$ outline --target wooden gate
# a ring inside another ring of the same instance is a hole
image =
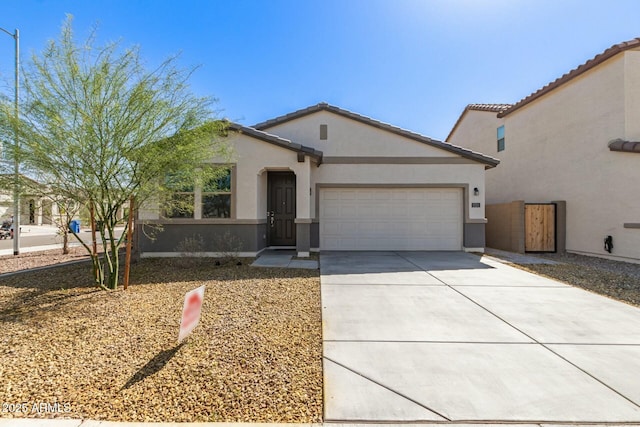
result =
[[[525,252],[556,252],[556,208],[555,204],[525,204]]]

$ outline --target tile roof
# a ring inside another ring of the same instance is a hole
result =
[[[640,142],[627,141],[620,139],[616,139],[609,142],[608,146],[611,151],[627,152],[640,153]]]
[[[640,38],[636,38],[631,40],[614,45],[594,57],[583,64],[572,70],[528,96],[519,101],[509,108],[498,113],[498,117],[503,117],[515,111],[560,86],[620,53],[632,49],[640,47]]]
[[[311,114],[321,111],[327,111],[392,133],[454,153],[466,158],[480,162],[485,164],[487,168],[499,165],[499,160],[489,156],[458,146],[430,138],[423,135],[382,122],[329,104],[324,101],[306,108],[256,124],[252,128],[262,130]]]
[[[504,111],[513,106],[513,104],[488,104],[484,103],[482,104],[470,104],[464,109],[466,110],[487,111],[494,112],[498,113]]]
[[[323,155],[321,151],[299,144],[293,142],[289,140],[254,128],[241,125],[236,123],[230,122],[228,128],[238,132],[264,141],[287,149],[308,155],[317,160],[321,163]]]
[[[491,104],[484,103],[480,104],[468,104],[458,118],[456,122],[449,133],[445,139],[445,141],[449,140],[450,138],[461,122],[463,117],[467,112],[471,110],[476,111],[482,111],[487,112],[500,113],[512,107],[514,104]]]

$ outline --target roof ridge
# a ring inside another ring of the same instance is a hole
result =
[[[256,124],[250,127],[258,130],[262,130],[263,128],[267,128],[279,123],[291,120],[297,117],[315,112],[330,106],[330,104],[323,102],[319,102],[319,103],[282,115],[264,121]]]
[[[357,113],[324,102],[322,102],[266,121],[255,125],[254,128],[259,129],[263,129],[295,119],[300,117],[320,111],[327,111],[353,119],[377,128],[392,132],[419,142],[432,145],[463,156],[468,157],[492,167],[499,165],[499,160],[481,153],[477,152],[446,142],[440,141],[412,131]]]
[[[497,117],[503,117],[524,106],[547,93],[600,64],[620,53],[633,48],[640,47],[640,38],[636,38],[616,44],[615,44],[590,59],[534,92],[514,104],[509,108],[499,113]]]

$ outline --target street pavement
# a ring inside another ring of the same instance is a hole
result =
[[[43,226],[21,225],[20,249],[20,253],[57,249],[62,247],[62,236],[58,234],[58,227],[48,226]],[[0,255],[13,255],[13,239],[0,239]],[[89,229],[82,229],[78,236],[86,243],[90,243],[91,238]],[[71,232],[68,236],[70,245],[72,246],[81,244]],[[116,230],[118,238],[122,231],[123,227],[118,227]]]
[[[325,422],[362,422],[571,423],[640,422],[640,309],[520,270],[490,258],[459,252],[323,252],[320,257],[324,354]]]

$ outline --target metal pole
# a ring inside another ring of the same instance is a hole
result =
[[[19,140],[17,126],[15,131],[14,164],[14,190],[13,194],[14,202],[14,229],[13,252],[14,256],[19,255],[20,251],[20,192],[19,187],[20,183],[18,153],[18,146]],[[14,39],[15,41],[15,111],[16,127],[19,117],[19,30],[15,29]]]
[[[17,122],[19,118],[19,30],[15,28],[15,33],[11,33],[3,28],[0,28],[1,31],[14,38],[15,44],[15,114],[16,124],[14,130],[15,134],[14,135],[15,140],[14,149],[14,177],[13,200],[14,204],[13,225],[13,251],[14,255],[19,255],[20,245],[20,202],[19,198],[20,194],[19,187],[20,182],[19,177],[18,146],[18,135]]]

